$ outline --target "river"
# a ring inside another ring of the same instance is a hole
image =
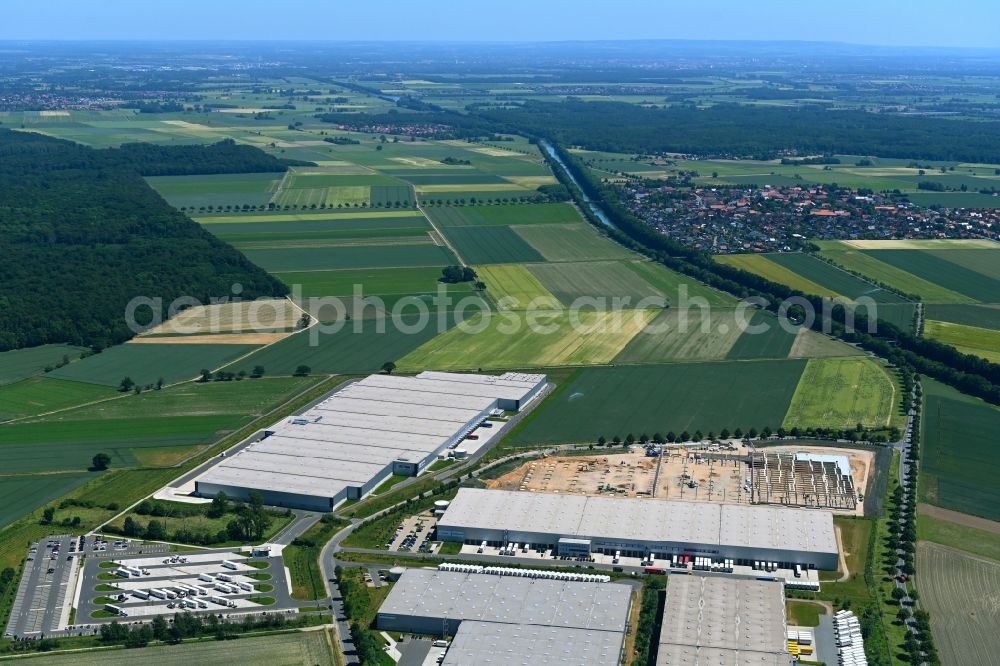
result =
[[[540,145],[548,154],[553,159],[562,167],[567,176],[576,186],[580,192],[584,202],[591,212],[604,224],[610,228],[617,229],[617,227],[613,224],[599,205],[587,195],[586,191],[581,187],[580,183],[569,169],[556,150],[546,140],[540,140]]]

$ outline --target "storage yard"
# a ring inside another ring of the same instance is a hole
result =
[[[391,475],[416,476],[446,450],[455,448],[465,439],[479,439],[473,432],[487,422],[488,417],[508,411],[518,411],[540,393],[547,383],[544,375],[509,373],[500,376],[426,372],[413,377],[373,375],[346,386],[298,416],[287,419],[262,432],[260,440],[224,460],[195,480],[195,495],[211,498],[221,491],[234,498],[246,500],[251,492],[258,491],[268,505],[328,511],[347,499],[361,499]]]
[[[727,564],[728,570],[737,565],[772,570],[777,569],[806,570],[837,570],[838,550],[831,511],[779,507],[649,500],[645,499],[597,497],[461,488],[438,522],[437,535],[440,540],[465,543],[467,547],[495,547],[546,552],[563,557],[589,558],[596,554],[640,559],[645,565],[677,556],[702,558]]]
[[[623,584],[556,580],[424,569],[407,569],[377,612],[377,625],[380,630],[455,636],[442,663],[448,665],[504,663],[570,663],[582,666],[612,666],[620,662],[632,597],[632,588]]]
[[[721,577],[691,576],[672,576],[667,587],[656,662],[656,666],[693,666],[699,664],[753,664],[757,666],[790,666],[793,662],[787,648],[784,592],[781,582]]]
[[[257,612],[265,610],[286,609],[294,604],[290,599],[281,558],[248,558],[245,554],[229,551],[214,551],[130,557],[112,560],[97,558],[88,559],[83,575],[77,624],[114,619],[150,619],[157,615],[172,615],[177,612]]]
[[[794,446],[751,448],[733,445],[651,447],[626,453],[560,456],[531,461],[497,479],[485,482],[492,489],[585,495],[715,502],[729,504],[773,504],[827,509],[843,513],[863,514],[863,507],[858,497],[864,494],[873,465],[874,454],[866,450]]]

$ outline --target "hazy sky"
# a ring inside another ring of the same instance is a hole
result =
[[[688,0],[279,0],[7,0],[0,13],[0,39],[211,39],[425,40],[478,41],[633,39],[729,39],[835,41],[865,44],[1000,47],[1000,0],[713,0],[705,3]]]

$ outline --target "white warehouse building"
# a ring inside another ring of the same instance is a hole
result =
[[[390,592],[378,612],[377,625],[380,630],[454,637],[441,666],[480,664],[564,664],[576,666],[615,666],[620,663],[631,603],[632,588],[626,584],[570,581],[408,568]]]
[[[745,505],[630,498],[621,498],[462,488],[437,523],[437,537],[444,541],[501,546],[512,543],[544,546],[561,555],[578,556],[594,552],[644,558],[651,554],[660,561],[675,555],[692,555],[735,560],[740,564],[762,561],[834,571],[838,565],[838,550],[831,511],[760,505]]]
[[[265,430],[261,439],[216,465],[195,480],[195,495],[211,498],[221,491],[234,498],[246,500],[253,490],[261,494],[266,505],[328,511],[344,500],[362,498],[392,474],[415,476],[447,449],[458,444],[497,409],[517,411],[540,393],[547,383],[545,375],[510,373],[498,376],[435,372],[425,372],[415,377],[373,375],[343,387],[300,415],[292,417]]]

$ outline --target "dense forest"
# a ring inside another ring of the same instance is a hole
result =
[[[531,101],[521,107],[483,112],[483,116],[538,136],[547,136],[563,145],[578,145],[591,149],[625,153],[677,152],[702,155],[725,155],[773,158],[782,150],[795,150],[804,154],[855,154],[908,159],[959,161],[991,163],[1000,161],[1000,125],[990,122],[818,108],[757,107],[728,104],[702,109],[687,105],[664,108],[647,108],[629,103],[567,101],[559,103]]]
[[[0,322],[0,350],[63,342],[102,347],[128,340],[132,335],[124,320],[125,304],[138,295],[163,299],[164,309],[178,296],[191,296],[202,302],[231,294],[234,283],[242,285],[241,299],[285,295],[287,288],[235,250],[168,205],[139,174],[186,173],[199,167],[209,174],[223,171],[231,158],[233,171],[282,170],[285,165],[255,149],[224,142],[213,146],[163,147],[142,145],[115,150],[96,150],[41,135],[0,129]]]

